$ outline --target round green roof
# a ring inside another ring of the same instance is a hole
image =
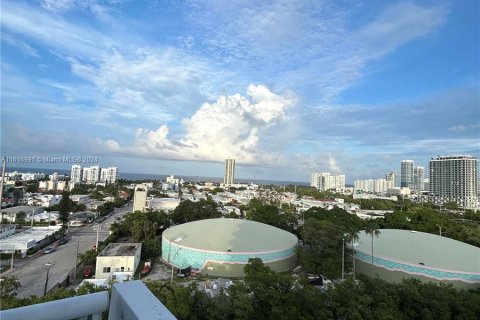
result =
[[[164,231],[162,237],[166,241],[172,241],[181,246],[202,250],[226,252],[266,252],[284,250],[292,247],[296,245],[298,241],[297,237],[290,233],[275,227],[265,224],[249,220],[220,218],[218,219],[209,219],[196,221],[175,226]]]
[[[373,256],[392,261],[402,262],[414,265],[423,265],[427,267],[464,272],[480,272],[480,248],[459,241],[433,234],[407,230],[387,229],[380,229],[380,234],[378,238],[374,237],[374,243]],[[355,245],[355,250],[371,255],[371,236],[363,231],[358,232],[359,239]]]

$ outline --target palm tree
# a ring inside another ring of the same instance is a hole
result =
[[[353,231],[353,230],[346,233],[346,237],[347,241],[351,243],[352,252],[353,272],[353,280],[355,280],[355,274],[356,270],[355,265],[355,246],[354,246],[356,241],[359,240],[358,231]]]
[[[374,264],[373,246],[373,242],[374,236],[378,238],[381,232],[380,233],[379,227],[377,223],[371,221],[367,226],[365,230],[365,233],[371,236],[372,241],[371,246],[371,263]]]

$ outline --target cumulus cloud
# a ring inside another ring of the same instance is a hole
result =
[[[169,129],[167,125],[163,125],[154,131],[142,128],[137,129],[135,143],[130,146],[122,146],[114,145],[116,151],[139,155],[146,157],[154,157],[166,159],[217,161],[233,156],[241,163],[248,164],[253,164],[265,161],[273,161],[275,154],[267,151],[262,144],[262,136],[271,130],[275,129],[287,119],[286,111],[295,104],[295,98],[288,94],[284,95],[275,94],[265,86],[250,84],[247,89],[246,97],[239,94],[228,96],[221,96],[215,103],[204,103],[191,117],[182,119],[184,135],[177,139],[169,137]]]

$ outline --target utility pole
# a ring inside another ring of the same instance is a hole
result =
[[[79,244],[79,239],[77,239],[77,244],[75,260],[74,273],[74,286],[76,283],[77,270],[78,260]]]
[[[45,264],[47,267],[47,271],[45,284],[44,289],[44,296],[46,295],[47,291],[48,282],[49,278],[49,271],[52,264],[53,263],[47,263]]]
[[[345,246],[344,245],[345,240],[346,239],[342,238],[342,280],[344,280],[344,250]]]
[[[11,263],[11,269],[13,269],[14,264],[14,260],[15,248],[13,244],[12,248],[12,252]]]
[[[98,248],[99,236],[99,232],[101,228],[101,225],[100,224],[96,224],[97,231],[96,242],[95,252],[97,252]]]

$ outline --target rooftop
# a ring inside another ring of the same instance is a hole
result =
[[[141,243],[111,243],[101,252],[99,256],[134,256],[137,250],[141,245]]]
[[[172,241],[182,246],[203,250],[208,250],[224,252],[230,251],[235,252],[258,252],[282,250],[293,247],[297,244],[298,240],[296,236],[290,233],[275,227],[265,224],[249,220],[220,218],[218,219],[208,219],[191,222],[172,227],[164,231],[162,238],[167,241]]]
[[[51,226],[49,227],[34,227],[22,232],[16,234],[4,239],[0,240],[0,248],[5,246],[7,247],[15,244],[20,243],[24,244],[32,240],[34,240],[37,242],[43,239],[47,236],[52,234],[62,228],[59,226]]]
[[[476,272],[480,273],[480,248],[455,240],[437,235],[426,233],[407,230],[387,229],[381,229],[379,237],[374,239],[374,256],[392,261],[402,262],[417,265],[421,263],[426,267],[467,272]],[[359,234],[358,246],[356,246],[356,250],[371,255],[371,236],[362,231]]]

